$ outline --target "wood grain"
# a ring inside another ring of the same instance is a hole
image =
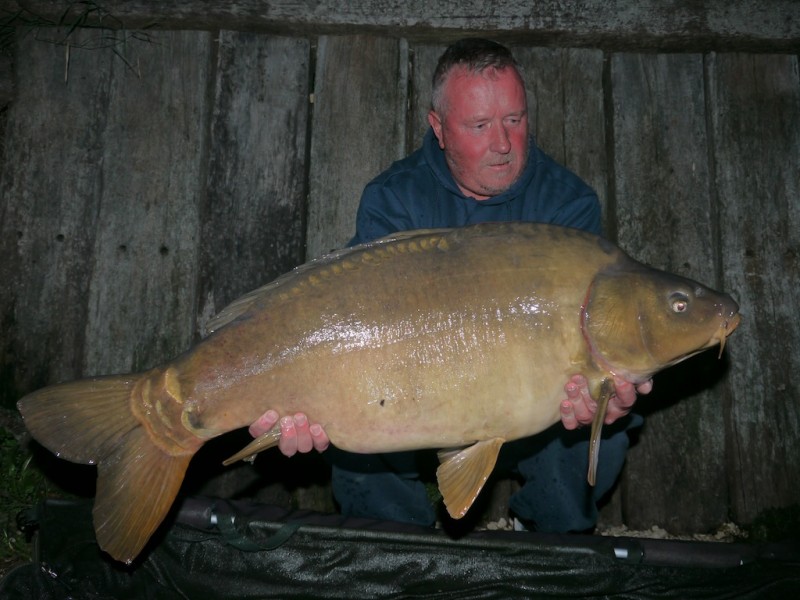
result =
[[[703,69],[702,55],[658,55],[622,54],[613,56],[611,64],[615,184],[614,215],[619,244],[634,257],[656,267],[687,276],[715,287],[716,281],[711,191],[709,177]],[[706,531],[726,518],[725,500],[727,492],[724,464],[725,432],[722,400],[712,387],[722,375],[718,370],[725,365],[706,353],[655,377],[655,390],[648,398],[640,400],[638,409],[646,414],[645,428],[629,453],[621,489],[626,523],[635,528],[657,523],[671,532]],[[673,501],[686,489],[692,493],[678,502]]]
[[[797,56],[727,54],[709,56],[709,95],[714,146],[714,170],[712,175],[718,199],[719,258],[724,286],[733,291],[740,304],[744,320],[730,346],[729,392],[724,411],[727,447],[725,466],[731,491],[730,502],[734,519],[747,523],[768,508],[794,504],[800,496],[800,386],[795,375],[800,368],[800,327],[798,323],[800,267],[800,82]]]
[[[199,331],[203,332],[206,321],[235,298],[262,285],[303,262],[305,250],[305,220],[307,185],[307,141],[310,116],[311,46],[306,39],[267,36],[223,30],[220,34],[210,124],[207,185],[203,196],[198,293]]]
[[[363,36],[325,37],[319,39],[314,97],[314,124],[312,134],[307,243],[307,258],[313,258],[346,245],[355,233],[355,215],[363,188],[372,178],[404,155],[407,76],[407,46],[393,39]]]

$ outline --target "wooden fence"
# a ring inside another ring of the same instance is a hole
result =
[[[0,392],[5,408],[23,394],[45,384],[95,374],[141,370],[176,355],[200,337],[209,318],[231,300],[307,259],[345,244],[353,232],[355,210],[363,186],[384,168],[416,147],[425,132],[431,73],[444,44],[380,31],[342,33],[212,30],[65,30],[19,28],[14,58],[15,93],[7,110],[0,191],[0,320]],[[638,402],[647,424],[629,454],[623,476],[602,515],[603,522],[697,533],[731,520],[745,524],[770,507],[787,507],[800,499],[800,388],[793,374],[800,372],[800,82],[797,53],[776,42],[777,53],[759,47],[749,52],[616,50],[588,44],[538,46],[517,33],[507,39],[526,72],[532,131],[546,151],[584,177],[600,194],[607,234],[638,259],[731,292],[740,303],[743,321],[720,360],[708,353],[657,376],[654,393]],[[310,508],[331,509],[324,479],[325,466],[318,457],[288,459],[261,458],[245,479],[208,489],[249,495],[264,481],[281,483],[270,466],[278,463],[296,490],[282,499]],[[514,482],[498,481],[487,516],[500,515]],[[312,481],[295,473],[307,467],[317,473]]]

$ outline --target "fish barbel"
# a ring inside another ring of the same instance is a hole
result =
[[[493,223],[453,229],[406,232],[343,250],[310,262],[233,302],[208,325],[214,332],[176,359],[143,373],[85,379],[43,388],[21,399],[17,405],[33,437],[61,458],[99,467],[93,519],[99,546],[115,559],[130,563],[140,552],[172,506],[191,458],[207,440],[254,422],[269,407],[284,415],[304,411],[312,422],[321,423],[335,446],[352,452],[373,453],[427,448],[448,449],[436,474],[445,505],[455,518],[465,515],[492,470],[502,443],[535,434],[558,422],[564,384],[572,374],[583,373],[599,406],[592,429],[589,483],[593,483],[600,432],[614,374],[633,383],[645,382],[656,372],[726,340],[739,323],[738,305],[729,297],[691,280],[640,264],[605,239],[577,230],[535,223]],[[271,431],[232,459],[244,457],[277,443],[277,434]]]

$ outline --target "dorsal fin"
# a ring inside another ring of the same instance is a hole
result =
[[[220,312],[209,320],[205,327],[207,335],[227,325],[245,313],[262,297],[273,292],[284,285],[291,285],[297,279],[310,271],[322,269],[331,264],[342,260],[352,255],[362,253],[371,249],[395,242],[403,241],[415,238],[444,233],[448,229],[424,229],[392,233],[376,240],[355,246],[336,250],[301,265],[289,272],[260,287],[245,294],[224,307]]]

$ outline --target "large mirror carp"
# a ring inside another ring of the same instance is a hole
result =
[[[17,404],[33,437],[59,457],[99,468],[93,520],[99,546],[118,561],[134,560],[173,504],[191,458],[207,440],[254,422],[268,407],[283,415],[303,412],[324,427],[334,445],[353,452],[372,453],[427,448],[445,449],[437,476],[446,507],[456,519],[466,513],[492,470],[502,443],[535,434],[559,422],[563,386],[572,374],[584,373],[600,406],[592,431],[592,454],[587,485],[593,481],[600,431],[613,374],[636,383],[711,346],[722,345],[740,321],[735,301],[694,281],[642,265],[601,237],[576,230],[535,223],[495,223],[452,229],[400,233],[314,260],[233,302],[210,324],[213,333],[173,361],[143,373],[94,378],[47,387],[26,396]],[[232,459],[245,457],[277,443],[273,431]]]

